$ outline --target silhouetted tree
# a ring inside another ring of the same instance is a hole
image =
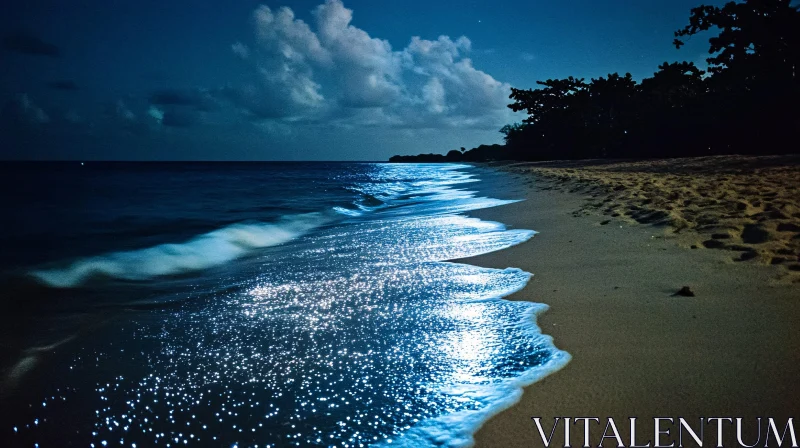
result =
[[[509,140],[514,138],[514,134],[521,132],[525,124],[519,123],[515,123],[513,124],[505,125],[498,131],[504,135],[504,139],[507,143]]]
[[[613,74],[586,82],[575,77],[537,82],[539,88],[530,90],[512,89],[510,109],[527,112],[525,126],[511,125],[502,128],[507,143],[520,158],[535,159],[603,157],[641,157],[714,154],[729,152],[784,152],[791,149],[779,144],[788,138],[796,138],[800,115],[793,106],[798,101],[797,70],[800,59],[800,11],[787,0],[747,0],[741,3],[731,2],[722,7],[702,6],[692,9],[688,26],[675,33],[675,46],[681,48],[684,38],[718,27],[720,34],[710,39],[709,75],[690,62],[663,63],[654,75],[637,85],[630,75]]]
[[[707,59],[710,72],[716,75],[726,74],[725,79],[745,82],[750,81],[769,81],[788,82],[797,80],[797,71],[800,60],[800,12],[797,6],[792,6],[790,0],[746,0],[742,3],[730,2],[721,7],[702,5],[691,10],[689,25],[675,32],[674,45],[678,48],[685,44],[681,38],[693,36],[701,32],[715,28],[719,30],[719,35],[709,39],[711,57]]]
[[[713,117],[707,128],[709,153],[728,152],[769,153],[797,151],[789,143],[796,138],[800,120],[796,105],[800,97],[800,88],[797,71],[800,64],[800,10],[788,0],[746,0],[740,3],[731,2],[719,7],[705,5],[692,9],[688,26],[675,32],[675,45],[678,49],[684,44],[682,39],[710,30],[719,30],[719,35],[709,38],[709,71],[712,75],[708,80],[709,93],[704,99],[702,106],[707,116]]]
[[[641,83],[641,89],[646,94],[648,102],[657,104],[658,106],[670,108],[681,108],[705,93],[706,88],[703,77],[705,72],[697,68],[692,62],[676,62],[671,64],[666,62],[659,66],[659,70],[650,78],[643,79]]]

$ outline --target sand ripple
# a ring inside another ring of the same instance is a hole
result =
[[[800,156],[772,156],[766,157],[718,156],[711,157],[637,161],[606,161],[548,162],[511,165],[511,171],[535,174],[538,178],[537,186],[546,189],[566,190],[589,195],[587,202],[576,214],[602,214],[615,219],[665,226],[667,232],[679,236],[679,243],[695,249],[719,249],[731,251],[731,260],[782,266],[781,278],[800,283]],[[599,224],[610,224],[610,219]]]

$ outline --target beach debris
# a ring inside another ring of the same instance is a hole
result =
[[[683,286],[679,291],[674,294],[676,296],[691,297],[695,297],[695,293],[693,292],[689,286]]]

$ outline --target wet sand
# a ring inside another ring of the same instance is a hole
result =
[[[799,218],[792,213],[799,176],[791,178],[796,166],[785,161],[752,160],[734,164],[739,173],[711,167],[707,158],[678,161],[647,162],[587,167],[571,162],[569,167],[526,165],[504,167],[519,178],[518,190],[493,194],[497,197],[528,197],[525,202],[474,212],[475,216],[541,232],[525,244],[462,261],[486,267],[518,267],[535,274],[526,288],[508,299],[546,303],[552,308],[537,319],[542,332],[554,336],[554,344],[574,357],[565,368],[526,388],[521,402],[488,421],[476,434],[476,447],[534,447],[543,445],[531,417],[541,417],[548,434],[554,417],[599,417],[603,426],[592,424],[590,445],[597,446],[608,416],[614,418],[627,445],[629,436],[628,417],[639,417],[637,442],[643,444],[653,439],[653,417],[682,417],[694,423],[701,417],[744,417],[748,445],[756,441],[755,417],[773,417],[778,422],[800,415],[800,330],[800,286],[792,268],[797,260],[772,264],[780,249],[796,249],[793,233],[778,230],[778,225]],[[716,204],[666,202],[659,199],[680,191],[689,198],[694,190],[701,197],[714,198]],[[771,233],[765,242],[745,242],[741,233],[751,223]],[[702,241],[722,241],[727,245],[747,245],[748,250],[707,250]],[[665,204],[673,206],[661,220],[636,220],[636,216],[655,213]],[[572,446],[583,446],[583,423],[572,426]],[[716,446],[716,426],[705,426],[705,446]],[[739,446],[732,426],[725,426],[725,446]],[[700,216],[719,215],[713,227],[702,227]],[[716,199],[718,191],[736,191],[737,199]],[[695,164],[702,166],[696,176],[678,173]],[[553,446],[565,446],[562,429],[555,433]],[[684,286],[689,286],[695,297],[673,295]],[[732,216],[740,201],[747,204],[744,215]],[[744,261],[733,261],[749,251],[759,254]],[[727,226],[730,238],[713,238]],[[730,178],[727,184],[712,180],[718,176]],[[617,446],[611,438],[604,446]]]

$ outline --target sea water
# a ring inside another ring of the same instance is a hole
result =
[[[513,247],[536,233],[470,217],[468,211],[512,203],[479,194],[481,183],[498,174],[467,165],[347,163],[111,164],[7,165],[3,188],[15,187],[8,209],[17,210],[2,241],[7,250],[0,261],[6,283],[2,419],[4,438],[12,446],[296,446],[469,446],[480,423],[519,399],[522,387],[563,366],[570,359],[536,328],[534,317],[545,305],[502,299],[526,285],[531,275],[513,267],[501,271],[448,261]]]

